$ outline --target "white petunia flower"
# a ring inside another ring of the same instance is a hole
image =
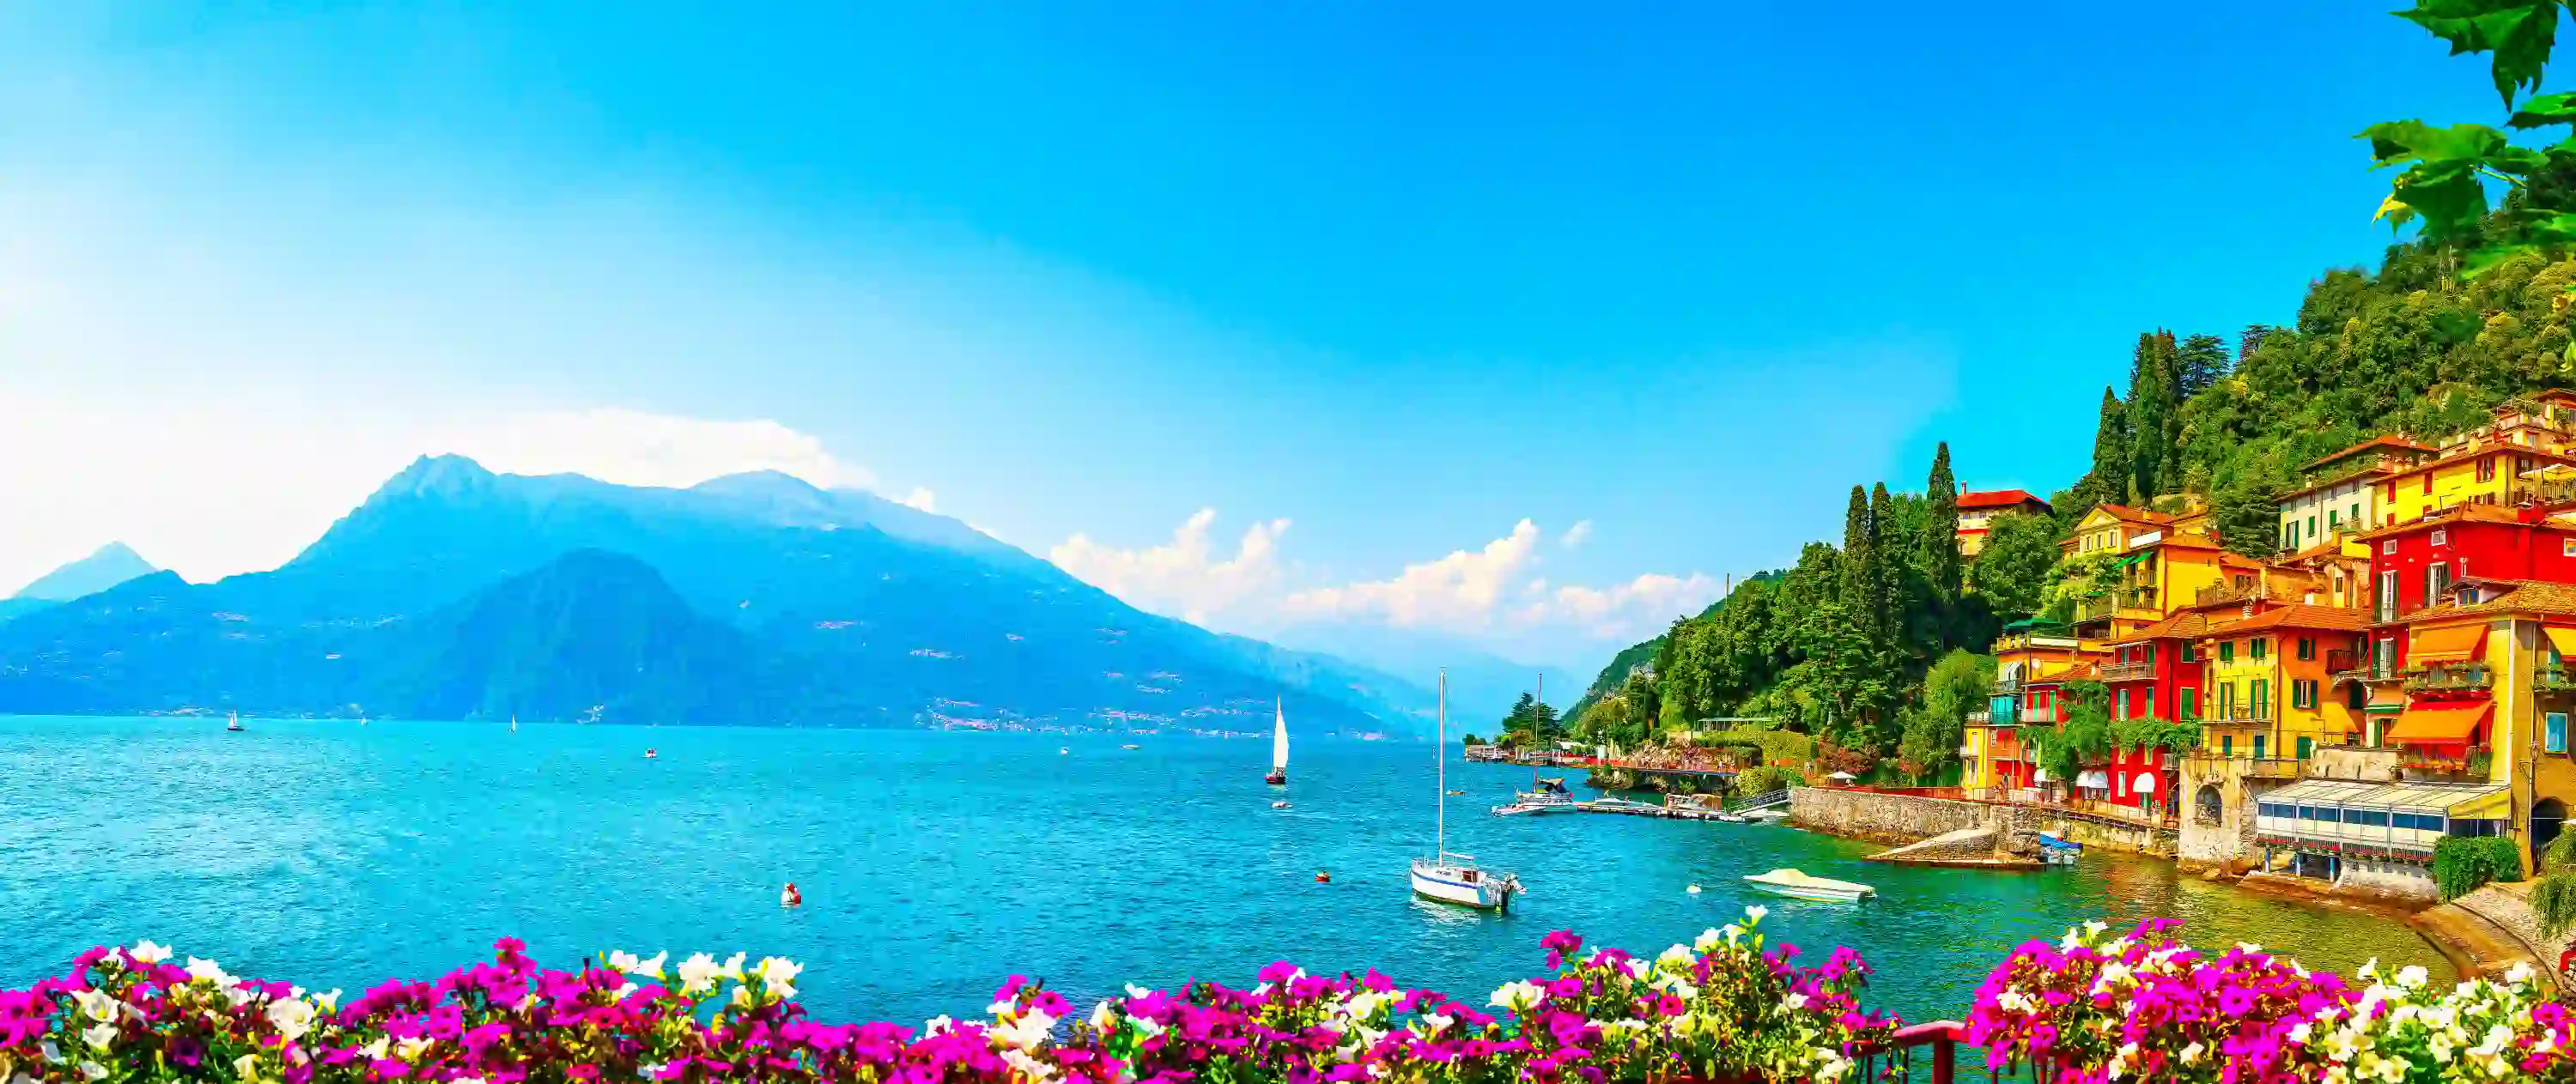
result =
[[[265,1015],[281,1036],[289,1042],[296,1041],[308,1031],[317,1013],[310,1003],[299,1000],[283,1000],[269,1004]]]
[[[701,994],[711,991],[721,973],[721,969],[708,954],[701,952],[691,956],[678,965],[677,973],[682,983],[681,993],[689,995]]]
[[[924,1031],[924,1036],[933,1036],[943,1034],[954,1029],[955,1022],[950,1016],[942,1015],[925,1020]]]
[[[2416,989],[2425,985],[2429,978],[2427,970],[2419,965],[2408,965],[2397,974],[2396,985],[2406,989]]]
[[[93,1048],[104,1051],[112,1044],[118,1033],[117,1028],[111,1023],[101,1023],[84,1030],[82,1034],[83,1040]]]
[[[1745,910],[1748,920],[1747,925],[1756,925],[1769,913],[1767,906],[1757,905],[1750,905]]]
[[[170,958],[171,950],[147,939],[139,942],[129,951],[133,958],[139,962],[146,964],[158,964]]]

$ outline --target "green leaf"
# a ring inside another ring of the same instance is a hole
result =
[[[2506,106],[2512,108],[2516,94],[2525,88],[2536,90],[2552,49],[2563,0],[2425,0],[2415,8],[2393,13],[2422,27],[2451,44],[2451,54],[2492,53],[2491,76]]]
[[[2436,127],[2419,120],[2376,123],[2356,135],[2371,141],[2376,166],[2390,166],[2418,159],[2430,162],[2456,162],[2480,165],[2491,156],[2508,149],[2509,141],[2505,133],[2489,126],[2470,124]]]
[[[2576,124],[2576,92],[2564,92],[2536,97],[2525,103],[2507,122],[2510,127],[2524,129],[2563,124]]]

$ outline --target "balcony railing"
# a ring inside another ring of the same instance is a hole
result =
[[[2345,673],[2362,670],[2368,665],[2369,657],[2367,653],[2346,649],[2330,649],[2325,653],[2326,669],[2330,674],[2341,675]]]
[[[1990,725],[1991,713],[1987,708],[1968,712],[1965,718],[1966,725],[1973,726],[1985,726]]]
[[[2534,675],[2533,688],[2536,692],[2551,693],[2576,692],[2576,672],[2564,667],[2554,667],[2544,666]]]
[[[2053,723],[2057,721],[2054,707],[2026,706],[2019,710],[2018,717],[2021,723]]]
[[[2078,622],[2106,619],[2112,616],[2119,607],[2119,599],[2113,594],[2105,594],[2079,600],[2074,613]]]
[[[1999,696],[2014,696],[2020,693],[2024,685],[2023,681],[2019,676],[1999,678],[1992,685],[1992,692]]]
[[[2203,715],[2204,721],[2216,723],[2253,723],[2270,722],[2273,717],[2268,703],[2245,704],[2241,703],[2224,708],[2214,708]]]
[[[2400,755],[2397,765],[2410,779],[2425,779],[2433,781],[2482,781],[2489,775],[2492,765],[2492,750],[2484,746],[2468,748],[2461,757],[2432,756],[2411,749]]]
[[[2153,679],[2156,675],[2156,665],[2151,662],[2137,662],[2115,663],[2100,667],[2099,674],[2100,680],[2107,682],[2116,682]]]
[[[2492,685],[2492,674],[2485,663],[2466,663],[2462,664],[2432,664],[2410,669],[2406,672],[2404,688],[2409,691],[2460,691],[2489,689]]]

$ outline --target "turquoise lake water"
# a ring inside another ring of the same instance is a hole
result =
[[[394,976],[425,978],[486,957],[493,938],[518,935],[548,964],[614,948],[788,956],[808,964],[802,998],[825,1020],[977,1014],[1006,974],[1038,975],[1082,1004],[1129,981],[1162,987],[1195,976],[1248,985],[1261,964],[1285,957],[1315,972],[1379,968],[1400,982],[1475,996],[1542,968],[1541,936],[1560,927],[1647,955],[1765,903],[1771,931],[1817,958],[1849,943],[1881,971],[1871,1001],[1917,1020],[1956,1015],[2011,946],[2092,917],[2173,916],[2204,946],[2253,941],[2346,973],[2368,957],[2449,971],[2431,945],[2395,921],[2292,905],[2177,876],[2168,863],[2094,856],[2071,870],[2011,874],[1866,865],[1871,846],[1788,829],[1591,815],[1496,818],[1485,811],[1531,778],[1527,769],[1452,763],[1451,847],[1518,873],[1532,891],[1502,917],[1413,901],[1404,866],[1430,847],[1434,794],[1428,745],[1309,742],[1299,746],[1285,798],[1261,782],[1268,741],[887,731],[737,730],[386,722],[249,721],[243,734],[208,720],[0,717],[0,982],[24,987],[92,944],[154,938],[243,974],[353,991]],[[1882,898],[1859,905],[1790,901],[1745,891],[1740,876],[1783,866],[1877,885]],[[794,879],[805,907],[779,908],[779,885]]]

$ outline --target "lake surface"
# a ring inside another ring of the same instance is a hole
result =
[[[1451,847],[1519,873],[1531,891],[1504,917],[1412,901],[1404,866],[1431,846],[1432,751],[1425,745],[1309,742],[1298,747],[1284,811],[1261,779],[1269,743],[1173,737],[611,727],[253,720],[237,735],[210,720],[0,717],[0,983],[22,988],[93,944],[154,938],[247,975],[356,991],[389,977],[426,978],[486,957],[496,936],[522,936],[540,961],[561,966],[612,948],[788,956],[808,964],[801,997],[824,1020],[978,1014],[1008,973],[1038,975],[1082,1004],[1129,981],[1163,987],[1195,976],[1248,985],[1259,966],[1284,957],[1316,972],[1380,968],[1398,981],[1472,997],[1543,968],[1542,935],[1560,927],[1646,955],[1765,903],[1773,936],[1807,947],[1811,963],[1836,944],[1853,945],[1881,972],[1870,1001],[1918,1020],[1957,1015],[2010,947],[2090,918],[2175,917],[2205,947],[2252,941],[2344,973],[2371,957],[2452,972],[2432,946],[2397,921],[2295,905],[2177,876],[2169,863],[2099,855],[2070,870],[2010,873],[1862,865],[1872,846],[1783,828],[1587,815],[1497,818],[1485,811],[1531,779],[1527,769],[1452,763]],[[1877,885],[1881,899],[1857,905],[1785,900],[1746,892],[1739,877],[1783,866]],[[803,888],[801,910],[776,905],[781,883]]]

